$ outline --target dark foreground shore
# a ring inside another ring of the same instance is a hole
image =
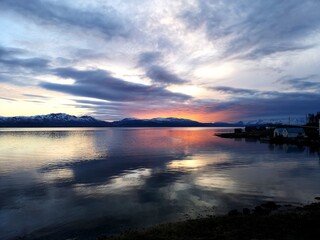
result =
[[[289,205],[282,206],[271,202],[266,203],[251,209],[234,210],[230,211],[228,215],[222,216],[211,216],[204,218],[175,223],[164,224],[142,230],[129,231],[117,236],[111,237],[100,237],[99,240],[124,240],[147,239],[153,240],[168,239],[178,240],[183,239],[191,240],[208,239],[222,239],[226,240],[237,239],[260,239],[267,240],[276,239],[283,240],[320,239],[320,201],[301,207],[296,207]]]

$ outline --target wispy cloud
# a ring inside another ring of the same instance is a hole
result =
[[[256,95],[260,93],[260,91],[256,90],[248,89],[236,88],[224,86],[218,86],[216,87],[211,87],[210,89],[221,92],[229,94],[240,95]]]
[[[288,1],[279,1],[275,0],[267,1],[232,0],[227,2],[223,1],[214,2],[203,0],[198,0],[195,7],[183,13],[182,16],[188,26],[194,29],[204,25],[206,28],[208,38],[212,40],[224,40],[226,44],[222,57],[229,58],[256,59],[275,53],[281,52],[305,50],[312,47],[313,45],[300,40],[302,40],[319,30],[320,20],[319,14],[320,6],[318,2],[313,0],[303,1],[296,0]]]
[[[20,15],[26,19],[33,21],[37,24],[42,24],[53,27],[80,28],[78,29],[90,32],[95,31],[102,34],[107,40],[116,37],[128,37],[130,34],[130,22],[125,20],[124,16],[119,16],[119,13],[114,9],[110,7],[108,8],[104,8],[104,13],[87,9],[76,8],[63,4],[58,4],[57,2],[37,0],[28,1],[12,0],[1,0],[0,4],[2,11],[12,11]]]
[[[25,96],[33,98],[39,98],[46,99],[49,97],[40,95],[32,94],[23,94],[23,96]]]

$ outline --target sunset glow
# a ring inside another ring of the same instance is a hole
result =
[[[320,45],[320,3],[316,1],[246,1],[207,1],[203,0],[149,1],[72,1],[37,0],[30,1],[4,0],[0,2],[0,68],[0,116],[34,115],[62,112],[75,115],[90,115],[98,119],[112,121],[130,117],[144,118],[167,117],[177,117],[209,122],[222,121],[236,121],[269,117],[303,116],[310,112],[316,112],[320,101],[319,65]]]
[[[232,74],[234,70],[232,66],[229,64],[225,64],[223,65],[208,65],[201,67],[197,69],[196,70],[194,74],[199,77],[201,78],[214,79],[219,79],[228,77]]]

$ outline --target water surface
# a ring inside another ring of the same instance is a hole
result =
[[[286,145],[278,146],[251,141],[218,138],[214,136],[215,132],[228,131],[232,129],[202,128],[67,128],[56,129],[44,128],[42,129],[0,129],[0,239],[11,239],[17,237],[26,237],[26,239],[65,239],[75,237],[82,239],[94,239],[98,235],[116,233],[131,227],[142,227],[164,222],[181,220],[211,214],[220,214],[236,207],[251,207],[264,201],[275,200],[287,203],[308,202],[320,194],[320,172],[318,151]]]

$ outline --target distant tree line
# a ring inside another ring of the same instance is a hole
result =
[[[307,120],[308,124],[313,124],[311,125],[315,124],[319,124],[318,123],[320,119],[320,112],[315,113],[317,114],[310,114],[310,112],[307,116]]]

